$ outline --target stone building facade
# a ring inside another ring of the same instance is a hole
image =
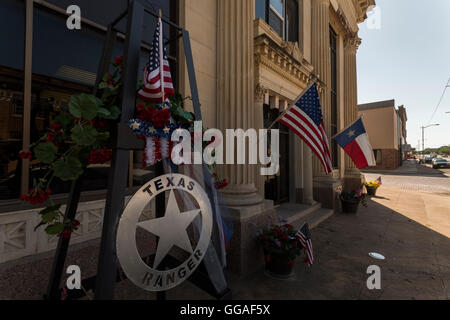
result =
[[[373,0],[146,0],[153,8],[162,7],[165,16],[189,31],[205,128],[233,129],[266,128],[313,80],[317,79],[328,139],[355,120],[357,116],[357,85],[356,54],[361,41],[358,36],[359,24],[364,22],[369,7],[376,4]],[[2,111],[12,115],[15,108],[23,106],[18,115],[23,131],[17,138],[11,135],[11,129],[0,142],[13,151],[5,162],[0,188],[9,189],[14,185],[18,189],[0,201],[0,263],[54,249],[55,239],[50,239],[41,231],[33,232],[39,209],[26,206],[18,200],[19,193],[26,191],[36,163],[21,163],[16,152],[34,139],[33,128],[39,129],[41,119],[21,117],[27,109],[46,108],[42,122],[44,127],[60,104],[66,104],[72,93],[91,92],[100,57],[107,24],[113,20],[126,8],[128,1],[49,0],[45,1],[5,0],[0,7],[6,25],[13,25],[18,34],[5,39],[10,45],[9,51],[0,53],[0,81],[2,85],[0,100]],[[306,221],[313,227],[338,209],[337,188],[343,185],[352,189],[361,183],[361,175],[352,162],[335,144],[331,145],[334,169],[333,174],[325,175],[318,160],[299,138],[282,126],[276,126],[280,131],[280,170],[277,175],[266,177],[259,175],[259,167],[239,165],[220,167],[221,173],[231,184],[222,192],[234,220],[235,232],[231,246],[230,267],[241,274],[247,272],[263,261],[254,239],[256,228],[266,224],[268,218],[285,214],[290,223]],[[74,238],[74,243],[98,238],[101,227],[105,194],[106,168],[92,168],[96,180],[87,184],[90,188],[83,191],[78,216],[82,226]],[[169,58],[178,91],[185,97],[190,97],[188,77],[181,40],[176,46],[170,45]],[[72,32],[65,27],[65,8],[72,3],[80,5],[84,19],[82,31]],[[148,178],[150,172],[131,166],[129,195]],[[154,22],[149,17],[144,34],[148,44],[153,33]],[[68,186],[62,185],[55,201],[65,203]],[[120,55],[123,48],[123,36],[114,50],[114,55]],[[149,50],[147,46],[141,55],[141,67],[146,61]]]
[[[194,1],[180,0],[180,25],[190,31],[205,126],[223,129],[233,128],[264,128],[291,104],[298,95],[317,77],[324,118],[330,142],[332,136],[357,119],[357,83],[356,54],[361,41],[358,35],[358,24],[364,22],[369,6],[375,5],[374,0],[276,0],[200,0]],[[223,166],[222,173],[230,182],[230,186],[222,192],[232,211],[238,231],[235,237],[235,254],[240,257],[237,269],[243,271],[254,258],[248,245],[249,233],[253,233],[248,225],[265,223],[268,215],[273,215],[274,205],[286,203],[312,206],[319,202],[324,208],[337,209],[337,189],[343,185],[352,189],[361,184],[361,174],[344,152],[333,143],[331,147],[334,169],[332,174],[326,176],[319,161],[302,141],[287,130],[281,133],[280,173],[273,177],[261,177],[257,172],[257,166]],[[186,69],[178,68],[180,90],[186,97],[189,93]]]

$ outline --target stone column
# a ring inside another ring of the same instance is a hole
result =
[[[262,107],[255,103],[253,22],[254,14],[254,0],[218,0],[217,63],[217,124],[224,134],[226,129],[241,129],[246,130],[250,128],[260,129],[263,125]],[[262,250],[257,244],[255,234],[259,227],[267,223],[268,215],[273,215],[273,203],[264,201],[263,197],[258,193],[257,184],[258,165],[222,165],[221,175],[231,183],[222,193],[234,222],[235,232],[232,239],[229,257],[229,267],[237,273],[244,274],[257,268],[263,264]]]
[[[255,129],[263,128],[264,124],[263,123],[263,117],[265,97],[267,90],[258,83],[255,87],[254,103],[255,117]],[[262,197],[264,197],[265,187],[265,176],[261,176],[259,171],[260,165],[258,165],[256,169],[255,180],[255,184],[258,194]]]
[[[303,155],[303,166],[302,170],[303,176],[303,204],[313,205],[315,203],[313,195],[313,157],[311,149],[302,141]]]
[[[331,138],[330,134],[331,130],[331,65],[330,42],[330,0],[312,0],[312,63],[314,67],[314,71],[325,85],[320,93],[320,98],[324,120],[328,136],[328,140],[331,144]],[[320,202],[324,208],[328,208],[335,209],[338,203],[337,189],[342,183],[339,178],[335,178],[332,174],[326,175],[323,166],[317,157],[313,155],[313,170],[314,174],[313,187],[314,200]]]
[[[357,108],[357,71],[356,56],[357,50],[361,42],[361,39],[357,37],[353,37],[346,39],[344,51],[344,74],[345,80],[344,87],[345,111],[344,109],[345,119],[345,128],[356,120],[358,115]],[[355,189],[361,185],[361,174],[349,156],[345,155],[345,169],[344,184],[346,188]]]
[[[312,63],[314,67],[314,71],[327,86],[323,88],[320,94],[320,98],[324,120],[327,132],[329,134],[331,127],[331,99],[330,95],[331,69],[330,40],[329,36],[330,32],[329,7],[329,0],[312,0]],[[318,158],[314,155],[313,160],[313,168],[315,176],[325,176],[324,168]]]

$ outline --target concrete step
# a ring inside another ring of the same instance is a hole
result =
[[[307,205],[295,204],[283,204],[276,207],[277,214],[281,217],[287,220],[287,223],[292,225],[298,229],[306,222],[309,224],[310,229],[313,229],[332,215],[333,215],[333,210],[329,209],[321,208],[321,203],[316,204],[311,206]]]

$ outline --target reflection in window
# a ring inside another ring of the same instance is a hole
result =
[[[255,12],[256,18],[261,18],[267,22],[284,40],[292,42],[298,42],[299,40],[298,34],[299,24],[299,11],[298,0],[255,0]]]

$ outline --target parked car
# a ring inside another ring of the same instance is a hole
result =
[[[425,157],[424,162],[428,164],[431,164],[433,160],[433,158],[431,157]]]
[[[442,158],[436,158],[432,160],[433,167],[434,169],[441,168],[445,168],[450,167],[450,164],[446,159]]]

